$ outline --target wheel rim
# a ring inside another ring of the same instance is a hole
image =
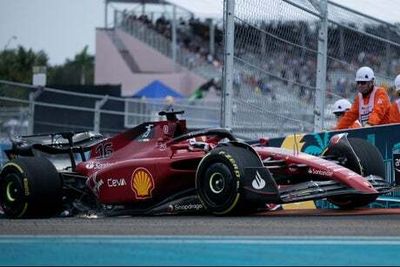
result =
[[[18,189],[14,186],[14,182],[13,181],[9,181],[6,186],[6,200],[10,202],[13,202],[17,199],[14,196],[14,194],[18,194]]]
[[[235,200],[236,194],[236,183],[234,178],[228,166],[222,163],[215,163],[210,166],[208,170],[205,170],[204,177],[201,181],[203,181],[203,185],[199,186],[204,189],[201,192],[202,198],[207,208],[211,209],[215,212],[222,212],[229,208]]]
[[[225,186],[225,180],[222,174],[217,172],[218,173],[213,173],[210,178],[209,185],[209,186],[211,190],[214,194],[219,194],[224,190]]]
[[[11,173],[6,175],[1,183],[0,201],[4,212],[11,217],[17,217],[21,214],[26,211],[26,205],[24,193],[22,184],[17,174]]]

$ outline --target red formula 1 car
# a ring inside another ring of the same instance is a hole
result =
[[[188,132],[185,120],[179,120],[176,115],[184,112],[162,111],[159,116],[166,116],[166,121],[148,122],[109,138],[87,132],[75,133],[68,132],[26,137],[14,140],[13,148],[7,151],[10,161],[4,165],[0,174],[0,203],[6,216],[13,218],[54,216],[90,212],[101,212],[106,215],[147,214],[168,214],[208,212],[219,215],[248,213],[265,209],[268,203],[283,204],[324,198],[341,208],[354,208],[372,203],[380,195],[391,191],[392,187],[384,179],[384,167],[382,157],[374,146],[362,139],[347,139],[346,135],[335,135],[322,155],[318,157],[274,147],[268,147],[264,142],[251,145],[239,141],[226,129],[210,129]]]

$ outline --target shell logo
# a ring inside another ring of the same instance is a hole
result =
[[[150,198],[153,196],[151,194],[155,186],[154,185],[154,180],[151,174],[147,169],[143,168],[138,168],[133,172],[132,176],[131,183],[132,190],[134,191],[136,199],[145,199]]]

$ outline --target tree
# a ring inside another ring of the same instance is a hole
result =
[[[48,58],[47,54],[42,50],[36,53],[32,49],[26,50],[24,47],[20,46],[16,49],[8,50],[4,50],[0,52],[0,79],[5,80],[24,83],[32,83],[32,70],[33,66],[47,66]]]
[[[64,65],[53,66],[48,69],[48,83],[55,85],[69,85],[78,84],[82,85],[89,84],[93,84],[94,78],[94,56],[87,53],[88,47],[89,46],[85,46],[83,50],[75,56],[73,60],[68,59]]]
[[[89,84],[93,84],[94,78],[94,56],[88,54],[88,46],[85,46],[82,51],[75,55],[74,59],[72,60],[67,59],[63,65],[49,66],[48,63],[48,55],[43,51],[35,52],[31,49],[28,50],[21,46],[16,49],[9,49],[0,51],[0,79],[10,81],[31,84],[32,82],[32,72],[33,66],[47,66],[47,82],[51,85],[69,85],[78,84],[82,85]]]
[[[76,55],[74,61],[75,59],[76,64],[80,67],[80,73],[81,73],[80,77],[81,85],[85,85],[86,83],[86,70],[90,70],[88,69],[93,66],[94,59],[93,56],[88,55],[87,49],[88,51],[88,46],[86,45],[82,51],[78,54]]]
[[[47,66],[48,57],[44,51],[40,51],[36,53],[31,49],[27,50],[21,46],[16,49],[7,49],[0,52],[0,80],[4,80],[17,82],[31,84],[32,82],[32,76],[33,66]],[[23,99],[28,99],[28,95],[31,91],[24,87],[20,87],[0,85],[0,95],[14,98]],[[16,103],[5,101],[1,101],[0,106],[14,106]]]

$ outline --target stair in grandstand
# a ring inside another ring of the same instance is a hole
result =
[[[136,20],[132,20],[127,23],[119,22],[115,27],[129,34],[153,48],[169,58],[173,59],[172,47],[171,40],[159,33],[151,27],[140,21]],[[182,66],[207,79],[207,80],[222,75],[222,73],[218,73],[215,67],[205,61],[204,62],[198,61],[194,61],[197,55],[183,48],[178,46],[176,50],[176,63]]]
[[[107,30],[107,33],[110,38],[115,46],[118,50],[121,56],[125,62],[132,72],[140,72],[140,70],[137,63],[136,63],[134,59],[127,49],[124,44],[118,36],[114,30]]]

